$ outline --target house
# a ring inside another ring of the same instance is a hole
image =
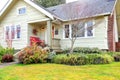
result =
[[[81,21],[81,22],[86,20],[86,22],[82,25],[83,27],[82,31],[79,31],[82,33],[77,34],[78,38],[75,42],[74,47],[98,47],[98,48],[107,50],[114,51],[118,50],[120,47],[119,43],[120,31],[120,9],[119,11],[120,4],[120,0],[90,0],[92,1],[86,0],[81,0],[65,4],[63,4],[55,6],[49,8],[45,8],[39,5],[35,2],[31,0],[9,0],[5,7],[1,10],[0,15],[0,45],[7,47],[6,39],[12,38],[12,45],[15,49],[19,49],[23,48],[28,45],[30,45],[30,38],[33,37],[37,39],[38,37],[42,40],[52,48],[55,49],[65,49],[70,47],[71,46],[71,42],[69,38],[71,38],[72,30],[71,26],[74,25],[69,22],[73,21],[71,22]],[[90,25],[93,25],[96,24],[94,27]]]

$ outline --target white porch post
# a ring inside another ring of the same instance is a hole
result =
[[[50,47],[51,49],[52,47],[52,24],[50,20],[48,21],[47,22],[47,43]]]

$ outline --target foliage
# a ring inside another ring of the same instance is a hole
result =
[[[4,54],[2,57],[2,62],[12,62],[13,60],[13,55],[11,54]]]
[[[53,63],[62,64],[74,65],[78,65],[93,64],[107,64],[113,62],[113,57],[107,54],[71,54],[68,56],[65,54],[59,54],[61,55],[56,55],[52,60]]]
[[[5,54],[14,54],[14,48],[3,48],[1,45],[0,47],[0,56],[3,56]]]
[[[120,61],[120,53],[114,53],[113,56],[115,61],[118,61],[116,62]]]
[[[1,45],[0,48],[0,63],[1,61],[4,62],[4,58],[6,58],[7,60],[6,59],[6,63],[8,59],[8,63],[9,62],[8,58],[7,59],[8,55],[8,54],[11,55],[15,54],[14,53],[14,48],[3,48]]]
[[[87,64],[107,64],[113,62],[113,57],[107,54],[87,54],[89,63]]]
[[[74,52],[81,53],[101,53],[101,50],[97,48],[93,48],[83,47],[77,47],[73,49]]]
[[[65,0],[34,0],[37,2],[42,5],[42,6],[47,7],[53,6],[65,3]]]
[[[26,47],[21,51],[20,50],[19,57],[19,61],[24,64],[38,63],[41,63],[46,62],[47,54],[46,50],[44,50],[38,46],[35,45]]]

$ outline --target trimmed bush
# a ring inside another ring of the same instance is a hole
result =
[[[68,56],[65,54],[59,54],[61,55],[56,55],[52,60],[53,63],[61,64],[74,65],[78,65],[93,64],[107,64],[113,62],[113,57],[109,56],[111,55],[105,54],[71,54]]]
[[[97,48],[93,48],[83,47],[77,47],[73,49],[74,52],[81,53],[101,53],[101,50]]]
[[[6,54],[2,56],[2,62],[12,62],[13,60],[13,55],[11,54]]]
[[[88,64],[107,64],[113,62],[114,58],[113,60],[113,57],[107,54],[87,54],[88,58]]]
[[[0,62],[11,62],[11,60],[9,59],[8,58],[14,54],[14,48],[4,48],[2,46],[0,46]],[[6,58],[6,61],[3,59]],[[8,55],[8,54],[10,54]],[[10,60],[10,61],[9,61]],[[12,60],[13,61],[13,60]]]
[[[120,61],[120,53],[114,53],[113,55],[114,59],[116,62]]]
[[[5,54],[14,54],[14,48],[3,48],[1,45],[0,47],[0,56],[3,56]]]
[[[38,63],[42,63],[46,62],[47,56],[47,51],[42,49],[43,48],[36,46],[38,45],[33,45],[35,46],[29,46],[25,48],[21,51],[20,52],[18,58],[19,56],[19,61],[24,64]]]

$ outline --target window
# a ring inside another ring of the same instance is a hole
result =
[[[74,36],[79,37],[93,37],[93,33],[94,35],[93,30],[93,25],[94,25],[93,21],[89,21],[85,23],[76,24],[78,25],[72,24],[71,26],[69,25],[65,25],[65,34],[64,32],[65,36],[64,38],[69,38],[70,36],[68,35],[71,35],[71,37],[76,37]],[[70,27],[70,28],[69,29],[69,27]]]
[[[5,29],[5,39],[14,39],[12,40],[16,39],[19,39],[20,37],[21,30],[20,25],[15,25],[17,26],[11,25],[13,26],[6,26]]]
[[[85,26],[84,28],[85,24],[84,23],[80,23],[79,25],[72,24],[72,34],[75,38],[75,36],[80,37],[85,37]]]
[[[9,35],[10,31],[9,26],[6,26],[6,30],[5,33],[6,37],[4,38],[9,39]]]
[[[11,38],[14,39],[15,39],[15,26],[11,26]]]
[[[18,8],[18,13],[19,15],[27,13],[26,12],[26,7],[20,7],[22,8]]]
[[[69,38],[69,33],[70,35],[69,30],[69,25],[65,25],[65,38]]]
[[[87,35],[88,37],[93,36],[93,22],[92,21],[88,21],[87,24]]]
[[[16,31],[18,40],[20,37],[21,30],[20,25],[16,25]]]
[[[55,35],[58,35],[59,31],[58,28],[55,28]]]

